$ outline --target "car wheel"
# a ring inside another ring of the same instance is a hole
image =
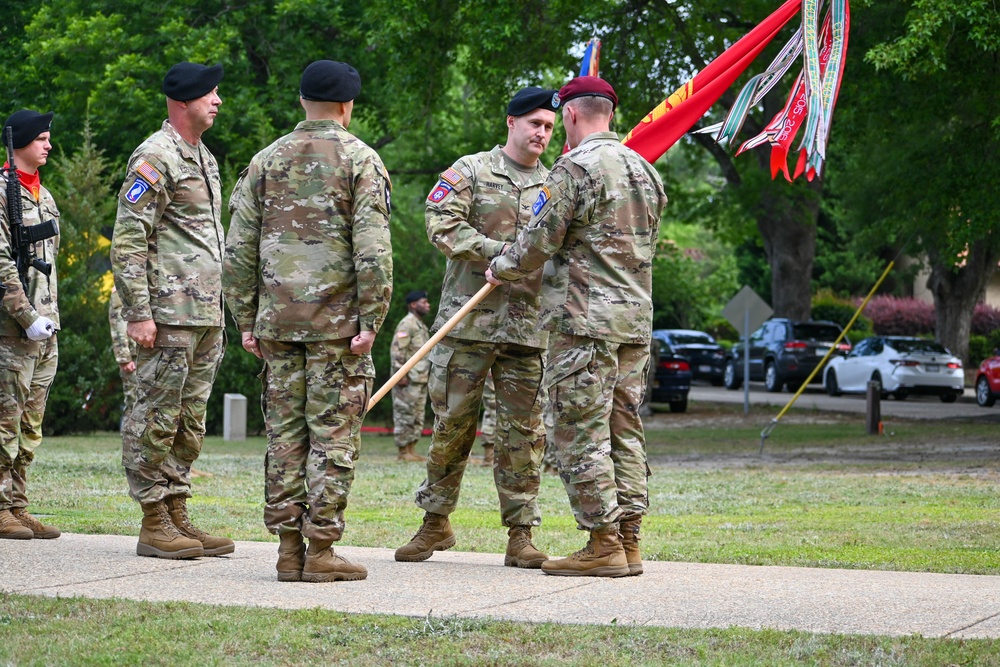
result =
[[[674,413],[682,413],[686,412],[688,404],[687,398],[677,401],[673,401],[669,403],[671,412]]]
[[[734,360],[730,359],[725,363],[724,371],[723,384],[727,389],[734,390],[739,389],[743,381],[738,377]]]
[[[941,394],[940,397],[941,402],[946,403],[955,403],[959,395],[958,393],[953,391],[949,391]]]
[[[982,376],[977,380],[976,387],[976,396],[978,405],[982,407],[991,407],[996,403],[996,398],[991,391],[988,379],[986,376]]]
[[[880,373],[877,371],[871,375],[871,381],[877,383],[879,387],[880,398],[884,400],[884,399],[888,398],[888,393],[883,390],[883,386],[881,377]]]
[[[907,399],[909,394],[907,390],[903,389],[897,389],[893,394],[893,398],[898,401],[902,401]]]
[[[764,379],[765,387],[768,392],[780,392],[784,384],[778,373],[778,371],[774,362],[767,362],[765,369],[765,375]]]
[[[840,396],[842,392],[840,390],[835,371],[831,369],[827,373],[825,383],[825,388],[828,395],[833,397]]]

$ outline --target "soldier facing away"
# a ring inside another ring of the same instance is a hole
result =
[[[657,170],[632,150],[623,146],[609,127],[618,98],[609,83],[597,77],[580,76],[560,89],[563,121],[571,150],[556,162],[534,206],[535,215],[505,254],[493,260],[487,278],[492,283],[522,280],[551,259],[552,272],[546,272],[544,322],[551,335],[546,383],[555,418],[555,442],[560,473],[579,529],[591,532],[587,546],[568,557],[541,564],[546,575],[624,577],[643,573],[638,543],[641,520],[648,507],[646,454],[643,427],[638,412],[645,391],[652,325],[651,270],[660,217],[667,200]]]
[[[427,462],[427,477],[416,493],[416,504],[425,511],[423,524],[411,541],[394,552],[396,561],[421,561],[457,542],[447,516],[457,507],[461,482],[475,438],[485,378],[492,369],[497,395],[494,478],[498,493],[502,523],[509,531],[504,563],[508,566],[538,568],[548,557],[533,546],[531,530],[542,522],[537,497],[540,484],[539,468],[544,446],[540,392],[547,335],[539,329],[541,269],[521,282],[496,289],[475,308],[430,352],[431,372],[428,387],[436,420]],[[519,91],[507,106],[507,143],[491,150],[463,157],[443,173],[425,202],[428,238],[448,257],[435,329],[441,327],[483,286],[489,261],[498,255],[530,218],[532,205],[548,172],[538,159],[551,139],[557,105],[555,91],[532,87]]]
[[[430,363],[425,355],[392,389],[394,438],[398,453],[397,460],[405,462],[424,462],[424,457],[418,455],[414,449],[422,434],[426,407],[428,378]],[[406,295],[407,313],[396,327],[390,348],[391,366],[393,374],[407,362],[430,338],[429,331],[422,318],[431,311],[426,291],[415,290]]]
[[[33,267],[28,269],[28,288],[26,293],[20,280],[11,243],[11,224],[5,181],[0,181],[0,280],[5,288],[0,309],[0,538],[25,539],[51,539],[61,536],[57,528],[45,525],[27,511],[27,471],[42,440],[41,430],[48,394],[58,366],[57,332],[60,327],[57,296],[56,256],[59,246],[59,235],[34,243],[34,255],[52,266],[48,277]],[[50,220],[58,222],[59,212],[51,193],[41,184],[39,168],[46,164],[50,146],[50,128],[53,112],[42,114],[33,110],[19,110],[6,119],[4,126],[12,128],[13,157],[21,186],[19,190],[23,224],[31,227]]]
[[[390,181],[378,153],[347,131],[361,83],[358,71],[345,63],[323,60],[311,63],[300,78],[300,102],[307,116],[295,129],[256,155],[241,175],[230,201],[232,220],[227,240],[224,282],[229,307],[242,334],[243,348],[265,360],[262,404],[268,436],[265,477],[265,526],[279,538],[277,580],[319,582],[365,579],[367,570],[335,553],[332,544],[340,539],[345,527],[344,516],[360,446],[360,430],[376,373],[370,351],[389,307],[392,288],[392,253],[390,239]]]
[[[224,353],[224,336],[221,274],[225,237],[221,222],[221,184],[218,163],[200,138],[213,124],[222,101],[217,92],[223,73],[221,64],[209,67],[184,61],[172,67],[163,78],[162,91],[166,97],[168,119],[131,154],[121,191],[111,249],[112,267],[128,336],[136,341],[137,400],[128,409],[122,428],[123,460],[130,496],[140,504],[143,516],[137,547],[138,555],[172,559],[225,555],[236,549],[232,539],[213,536],[193,525],[188,516],[187,499],[191,497],[191,467],[202,449],[208,398]]]

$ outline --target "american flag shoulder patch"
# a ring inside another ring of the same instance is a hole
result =
[[[136,169],[137,174],[141,176],[151,185],[155,185],[162,177],[159,171],[152,166],[149,162],[143,161]]]
[[[463,176],[453,168],[450,168],[441,174],[441,179],[445,181],[453,186],[457,185],[462,179],[463,181]]]

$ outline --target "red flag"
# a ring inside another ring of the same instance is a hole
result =
[[[799,11],[801,0],[788,0],[763,22],[725,51],[648,114],[624,139],[623,143],[637,152],[650,162],[654,162],[691,128],[732,84],[789,20]]]

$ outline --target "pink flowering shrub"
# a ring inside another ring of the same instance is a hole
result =
[[[914,298],[903,298],[880,295],[873,298],[866,307],[863,314],[871,320],[874,333],[878,335],[910,335],[933,334],[936,318],[933,304],[927,303]]]

